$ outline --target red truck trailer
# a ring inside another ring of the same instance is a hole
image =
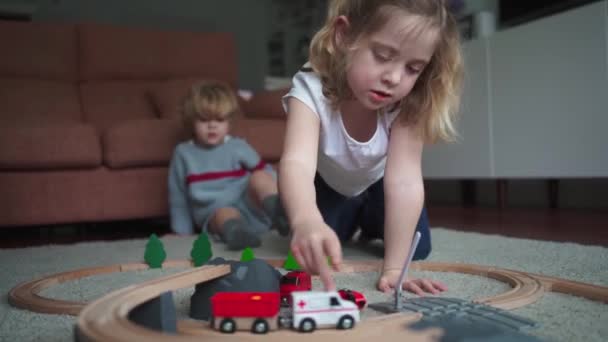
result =
[[[278,324],[280,309],[280,296],[278,292],[219,292],[211,297],[212,320],[211,323],[212,328],[225,333],[232,333],[238,330],[249,330],[254,333],[263,334],[278,328]]]

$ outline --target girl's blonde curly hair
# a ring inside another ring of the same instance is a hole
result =
[[[325,25],[314,35],[310,46],[309,57],[312,68],[320,76],[323,87],[323,92],[335,109],[340,101],[353,97],[346,79],[346,74],[349,52],[372,34],[378,31],[397,14],[414,16],[420,19],[418,30],[435,29],[438,33],[438,39],[434,53],[429,63],[422,72],[411,91],[400,103],[400,119],[409,124],[414,124],[425,141],[432,142],[439,140],[453,141],[457,135],[454,125],[455,116],[458,111],[463,70],[459,31],[456,21],[446,7],[445,0],[331,0]],[[338,48],[336,41],[336,23],[339,16],[345,16],[349,22],[348,36],[343,39],[350,47],[346,49]]]

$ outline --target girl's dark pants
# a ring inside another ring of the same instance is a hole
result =
[[[316,201],[324,220],[336,233],[341,241],[349,241],[356,231],[357,226],[361,228],[361,238],[366,239],[384,238],[384,189],[383,178],[373,184],[362,193],[354,197],[346,197],[332,189],[317,172],[314,183],[316,190]],[[426,208],[423,207],[416,229],[422,234],[414,256],[414,260],[424,259],[430,254],[431,248],[429,224]]]

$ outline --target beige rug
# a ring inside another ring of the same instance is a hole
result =
[[[142,261],[146,239],[124,241],[83,243],[72,245],[0,250],[0,290],[3,294],[3,300],[0,304],[0,341],[72,341],[72,330],[76,318],[69,316],[38,314],[10,307],[6,299],[6,293],[18,283],[54,273],[85,267]],[[461,262],[495,266],[554,276],[608,286],[608,249],[603,247],[508,238],[499,236],[459,232],[435,227],[432,231],[433,251],[429,260],[447,262]],[[536,303],[511,312],[539,322],[540,327],[527,332],[545,340],[564,341],[608,341],[608,305],[570,296],[550,293]],[[89,277],[60,285],[44,291],[43,295],[61,299],[90,301],[114,290],[128,285],[164,275],[178,270],[154,270]],[[467,299],[472,299],[504,292],[507,287],[502,283],[485,278],[455,273],[419,272],[413,274],[441,280],[450,287],[445,296]],[[337,286],[363,291],[370,302],[384,301],[391,298],[375,290],[376,273],[369,273],[336,275]],[[169,259],[187,259],[195,237],[164,236],[162,240]],[[257,257],[284,257],[287,253],[288,241],[274,234],[267,234],[262,247],[255,250]],[[366,249],[346,245],[344,252],[346,258],[359,260],[378,259],[381,254],[380,245],[376,244]],[[186,316],[191,290],[182,290],[174,294],[179,316]],[[213,247],[215,256],[238,259],[240,254],[227,251],[219,244]]]

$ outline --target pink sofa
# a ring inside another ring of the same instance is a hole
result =
[[[0,39],[6,43],[0,56],[0,227],[164,217],[168,214],[166,180],[168,163],[175,145],[187,137],[177,117],[176,105],[192,80],[207,78],[222,79],[237,88],[237,64],[234,38],[228,33],[169,32],[122,28],[88,24],[61,25],[57,24],[0,22]],[[242,103],[245,115],[235,126],[235,134],[245,137],[260,153],[265,160],[275,164],[279,159],[285,125],[280,102],[283,91],[256,94],[252,100]]]

